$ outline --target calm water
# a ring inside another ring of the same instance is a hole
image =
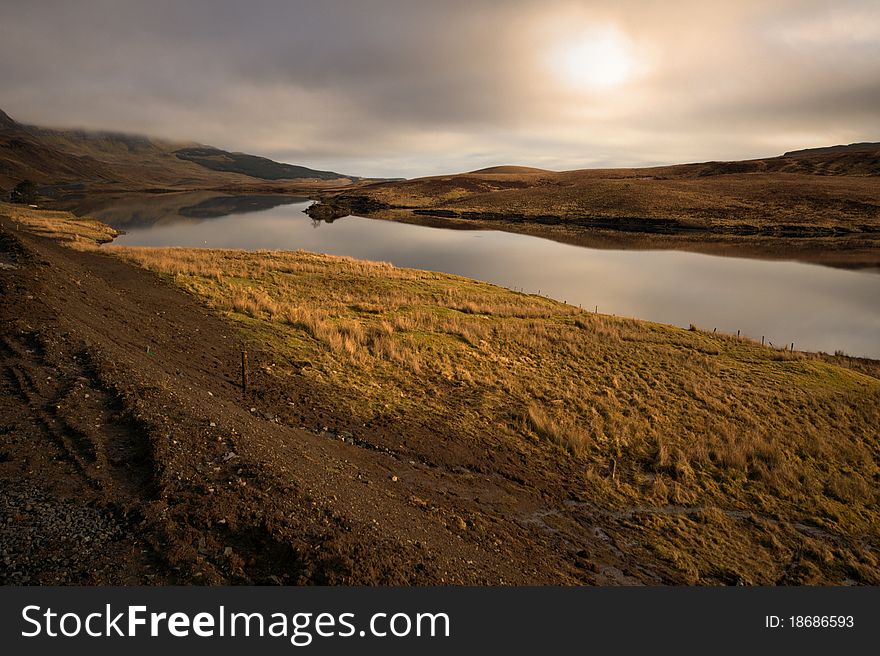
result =
[[[423,227],[355,217],[317,224],[301,212],[310,203],[300,201],[265,209],[266,202],[237,203],[233,215],[215,216],[229,210],[226,203],[204,200],[174,209],[166,198],[150,202],[162,203],[161,218],[152,218],[149,207],[133,210],[131,203],[91,210],[90,214],[129,231],[115,242],[124,245],[260,249],[299,249],[390,262],[397,266],[449,272],[547,296],[611,314],[636,317],[686,327],[690,322],[700,327],[767,339],[777,345],[794,342],[796,349],[833,352],[839,348],[852,355],[880,358],[880,275],[875,271],[850,271],[786,261],[768,261],[703,255],[677,251],[620,251],[588,249],[533,237],[496,231],[466,231]]]

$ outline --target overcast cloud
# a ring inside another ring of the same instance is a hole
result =
[[[408,177],[510,163],[560,169],[770,156],[790,149],[880,139],[880,3],[873,1],[628,2],[331,1],[301,2],[274,0],[194,2],[108,0],[52,2],[3,0],[0,24],[0,108],[24,123],[115,130],[199,142],[268,156],[284,161],[360,175]]]

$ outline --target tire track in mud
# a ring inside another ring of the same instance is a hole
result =
[[[128,416],[122,401],[106,388],[98,376],[85,349],[81,348],[63,364],[46,356],[45,339],[35,332],[25,332],[18,336],[7,334],[0,341],[6,362],[4,369],[9,390],[24,401],[49,437],[93,487],[119,494],[133,502],[150,498],[155,487],[152,450],[145,432]]]

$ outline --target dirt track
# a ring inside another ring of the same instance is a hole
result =
[[[446,443],[412,447],[413,442],[432,440],[430,430],[403,438],[390,425],[343,431],[347,418],[334,416],[332,399],[308,389],[278,389],[263,371],[269,356],[251,351],[252,390],[245,399],[238,386],[241,344],[233,328],[182,292],[152,274],[101,253],[68,250],[56,242],[22,232],[9,220],[0,216],[0,257],[2,390],[0,394],[0,583],[38,583],[529,584],[672,582],[671,573],[658,563],[624,554],[583,503],[573,516],[567,486],[543,480],[539,469],[517,459],[517,453],[481,454],[470,445]]]

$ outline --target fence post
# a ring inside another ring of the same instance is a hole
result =
[[[248,356],[247,351],[242,350],[241,355],[241,383],[242,393],[246,395],[248,384]]]

